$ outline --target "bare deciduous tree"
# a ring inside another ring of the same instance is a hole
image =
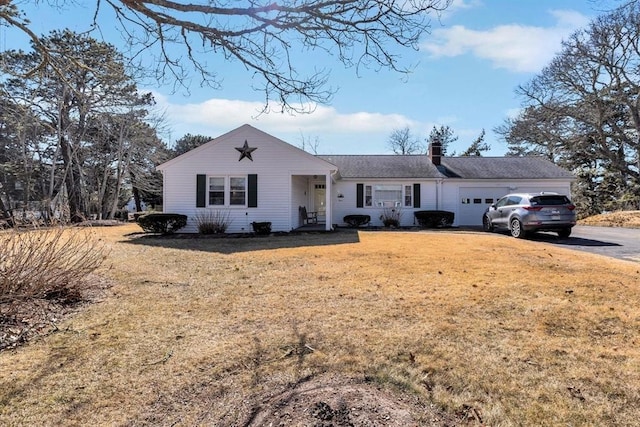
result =
[[[394,129],[390,135],[388,141],[388,147],[392,150],[394,154],[403,155],[417,154],[425,152],[425,148],[418,137],[412,134],[408,126],[400,129]]]
[[[603,209],[638,209],[640,205],[640,50],[640,2],[633,1],[595,19],[587,28],[575,33],[563,43],[563,49],[546,68],[518,91],[524,100],[525,108],[519,116],[500,129],[514,154],[534,152],[542,154],[575,171],[580,179],[576,186],[579,207],[583,212],[596,213]]]
[[[144,50],[146,56],[152,51],[156,56],[155,66],[151,71],[158,80],[167,79],[187,87],[189,63],[204,84],[219,86],[222,77],[218,74],[221,61],[236,61],[259,78],[258,89],[264,93],[266,110],[271,100],[277,102],[282,109],[299,109],[298,102],[328,102],[334,90],[327,87],[329,71],[317,68],[305,75],[296,64],[298,55],[307,50],[323,51],[336,57],[347,67],[363,67],[386,68],[407,73],[407,67],[400,64],[400,56],[394,51],[397,46],[416,49],[421,37],[430,30],[430,15],[442,13],[453,0],[380,1],[376,0],[263,0],[191,2],[160,0],[104,0],[97,2],[91,30],[100,30],[100,17],[107,12],[103,8],[110,6],[130,48],[129,59],[135,61]],[[31,38],[42,62],[36,66],[42,68],[54,60],[38,35],[31,29],[28,17],[18,7],[19,3],[10,1],[0,2],[0,20],[21,30]],[[78,7],[72,0],[61,0],[54,3],[40,2],[39,7]],[[212,54],[220,59],[218,65],[210,63]]]
[[[299,146],[301,149],[315,155],[319,154],[318,152],[320,145],[320,141],[318,136],[313,137],[306,137],[301,131],[301,142]]]

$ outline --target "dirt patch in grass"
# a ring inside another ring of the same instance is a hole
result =
[[[111,255],[99,272],[114,282],[110,296],[65,320],[55,332],[18,349],[0,353],[0,425],[216,425],[227,426],[276,425],[430,425],[540,425],[634,425],[640,417],[640,315],[640,265],[503,235],[461,231],[379,232],[340,231],[335,233],[226,239],[140,238],[134,225],[97,231],[112,245]]]
[[[97,275],[90,275],[74,301],[52,297],[47,299],[32,299],[28,301],[23,301],[17,304],[9,302],[0,302],[0,352],[25,344],[31,340],[43,337],[58,330],[58,325],[66,319],[91,304],[95,304],[107,297],[108,289],[113,285],[106,277]]]
[[[435,427],[454,425],[462,419],[446,415],[432,405],[426,405],[413,395],[393,393],[374,383],[356,379],[325,375],[315,378],[307,378],[283,392],[275,395],[270,395],[257,405],[244,425],[248,427],[269,426],[357,427],[374,426],[418,426],[427,425]]]

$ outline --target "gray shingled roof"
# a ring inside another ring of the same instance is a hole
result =
[[[532,156],[526,157],[442,157],[441,166],[435,167],[427,155],[321,155],[317,157],[337,166],[341,177],[348,178],[439,178],[445,177],[467,179],[570,179],[574,178],[570,172],[563,169],[543,157]]]
[[[318,157],[338,167],[339,175],[344,178],[442,178],[444,177],[432,163],[427,155],[321,155],[316,157]]]
[[[570,179],[574,176],[568,171],[561,168],[543,157],[530,156],[528,157],[457,157],[453,158],[443,157],[441,162],[444,167],[460,178],[470,179]]]

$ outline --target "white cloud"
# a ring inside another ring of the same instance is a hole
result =
[[[409,127],[412,133],[425,140],[433,128],[443,125],[451,126],[460,138],[460,147],[452,147],[458,151],[464,150],[463,144],[478,137],[480,129],[467,129],[460,125],[458,116],[452,115],[442,115],[427,121],[414,120],[402,114],[390,114],[363,111],[351,113],[341,113],[333,107],[319,106],[311,113],[295,115],[276,113],[258,115],[263,107],[263,102],[222,99],[211,99],[198,103],[180,104],[160,93],[154,92],[158,110],[164,113],[171,134],[166,136],[166,142],[170,144],[187,134],[216,137],[246,123],[299,147],[303,140],[318,140],[320,154],[389,154],[388,137],[394,129]]]
[[[259,114],[265,104],[261,102],[223,99],[211,99],[198,103],[178,104],[162,94],[154,92],[157,107],[164,115],[171,132],[167,141],[171,143],[188,133],[216,137],[241,125],[247,123],[295,145],[300,143],[303,137],[307,139],[319,138],[322,152],[337,154],[344,153],[383,153],[387,138],[393,129],[409,126],[415,132],[428,132],[434,124],[417,122],[401,114],[388,114],[364,111],[349,113],[341,113],[332,107],[319,105],[311,113],[295,115],[271,112],[267,114]]]
[[[470,53],[478,57],[491,61],[496,68],[502,68],[516,72],[537,72],[547,65],[561,47],[561,41],[579,28],[588,24],[589,18],[575,11],[559,10],[554,10],[549,12],[556,20],[555,26],[549,27],[530,26],[517,24],[501,25],[485,31],[475,30],[458,25],[447,29],[433,30],[433,40],[423,44],[422,48],[428,52],[434,57],[453,57]]]
[[[450,11],[454,12],[458,10],[474,8],[482,5],[482,2],[479,0],[453,0],[447,11]]]
[[[311,112],[304,114],[295,114],[271,112],[267,114],[260,114],[264,104],[260,102],[222,99],[212,99],[199,103],[176,104],[171,102],[165,95],[154,93],[158,108],[164,112],[171,125],[198,127],[223,128],[229,131],[229,127],[246,123],[259,127],[267,128],[274,132],[297,132],[300,128],[308,132],[359,133],[380,133],[389,128],[413,125],[411,120],[399,114],[387,114],[367,112],[360,112],[341,114],[333,107],[318,105]]]

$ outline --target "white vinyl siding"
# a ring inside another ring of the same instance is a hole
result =
[[[203,209],[229,209],[231,223],[226,232],[233,233],[252,233],[251,222],[272,222],[272,232],[285,232],[298,227],[298,205],[308,205],[308,188],[303,185],[306,179],[300,179],[300,185],[292,186],[293,180],[292,175],[318,176],[323,178],[331,173],[331,165],[299,149],[249,126],[243,126],[166,163],[162,169],[163,176],[164,212],[184,214],[189,218],[187,226],[179,232],[197,233],[196,214]],[[209,205],[210,177],[225,178],[225,205]],[[206,175],[206,179],[204,203],[206,207],[197,208],[196,175]],[[257,207],[249,207],[249,175],[257,175]],[[253,162],[245,158],[239,161],[240,153],[234,148],[243,146],[245,139],[251,148],[257,148],[252,152]],[[244,182],[244,190],[234,184],[233,199],[232,203],[231,178],[243,178]]]
[[[382,224],[380,217],[384,208],[379,206],[366,206],[367,198],[367,187],[371,188],[372,194],[374,183],[362,183],[362,181],[357,179],[343,179],[336,182],[333,188],[332,198],[334,202],[332,211],[335,222],[340,226],[347,226],[342,219],[347,215],[359,214],[371,216],[371,226],[381,226]],[[411,227],[416,225],[413,212],[420,210],[436,209],[436,200],[437,192],[435,180],[395,179],[384,183],[386,184],[395,185],[403,190],[403,198],[407,193],[407,188],[411,189],[411,206],[404,206],[404,198],[398,201],[402,202],[401,209],[402,213],[401,220],[401,226],[406,227]],[[358,184],[362,184],[362,206],[358,207],[356,201],[358,197],[357,192]],[[419,208],[412,207],[415,197],[419,197],[421,203]],[[414,194],[415,184],[418,184],[419,193],[417,196]]]

